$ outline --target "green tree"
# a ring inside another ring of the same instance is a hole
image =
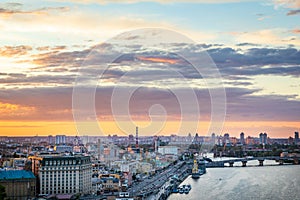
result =
[[[0,186],[0,200],[5,200],[3,199],[7,196],[5,191],[5,187],[1,185]]]

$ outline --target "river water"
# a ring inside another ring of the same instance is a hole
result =
[[[258,163],[257,161],[252,161],[247,163],[247,167],[239,167],[237,163],[237,167],[213,168],[208,168],[207,173],[203,175],[197,181],[189,177],[181,184],[191,184],[192,188],[189,194],[171,194],[167,200],[219,200],[252,200],[261,199],[265,200],[269,199],[271,200],[275,199],[286,200],[300,200],[300,165],[282,165],[280,166],[276,163],[271,161],[265,162],[263,167],[257,167]]]

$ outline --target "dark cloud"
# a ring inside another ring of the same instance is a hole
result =
[[[126,48],[132,48],[136,49],[136,53],[123,53],[118,51],[118,45],[105,43],[80,51],[67,52],[53,51],[41,54],[35,55],[32,62],[39,66],[31,69],[32,71],[61,72],[70,72],[79,73],[80,76],[86,76],[86,79],[100,75],[102,70],[106,70],[101,78],[116,81],[126,74],[127,81],[133,84],[138,84],[142,81],[148,80],[166,80],[176,78],[180,74],[187,79],[203,79],[200,73],[187,61],[175,53],[184,51],[187,54],[193,56],[206,55],[198,52],[204,45],[197,45],[177,44],[175,49],[170,52],[157,50],[147,51],[143,49],[141,45],[131,46],[126,46]],[[250,84],[248,80],[253,76],[258,75],[267,75],[300,76],[300,51],[295,48],[250,48],[245,50],[222,47],[218,47],[206,45],[208,54],[216,64],[224,79],[237,80],[243,80],[245,85]],[[209,74],[209,67],[202,63],[201,70],[201,74]],[[177,72],[178,74],[174,73],[169,72]]]
[[[287,14],[287,16],[296,15],[300,14],[300,9],[296,9],[298,10],[290,10]]]
[[[126,45],[126,49],[133,48],[137,50],[132,53],[122,53],[119,46],[106,43],[80,51],[64,51],[58,50],[54,51],[49,47],[45,48],[48,52],[34,55],[32,62],[38,66],[34,68],[28,73],[1,73],[0,85],[5,86],[14,86],[18,87],[30,84],[35,86],[31,88],[7,89],[0,89],[0,102],[36,108],[30,117],[33,120],[72,120],[72,87],[77,75],[87,80],[91,78],[116,83],[115,86],[99,86],[96,91],[96,103],[97,115],[102,118],[108,118],[112,116],[111,105],[112,93],[116,86],[127,92],[133,85],[140,88],[133,94],[129,105],[132,116],[139,118],[147,117],[151,106],[155,104],[162,104],[171,118],[178,118],[181,114],[180,105],[176,97],[176,92],[183,92],[189,87],[189,81],[203,78],[185,59],[176,54],[183,51],[192,56],[196,56],[205,48],[216,64],[220,71],[226,84],[231,86],[226,88],[227,102],[227,117],[231,120],[280,120],[295,121],[299,120],[300,102],[295,100],[296,96],[267,95],[261,95],[259,89],[249,89],[254,75],[265,75],[300,76],[300,51],[294,48],[251,48],[244,50],[212,45],[201,45],[177,44],[170,52],[161,50],[146,51],[141,45],[130,46]],[[210,97],[208,89],[190,88],[195,92],[198,100],[202,119],[210,120]],[[28,119],[28,116],[14,116],[0,115],[0,119],[12,120],[21,119]],[[181,74],[186,79],[180,88],[175,88],[175,84],[183,79],[176,74]],[[124,82],[132,85],[124,87],[117,81],[121,81],[121,77],[125,77]],[[195,114],[195,107],[187,107],[189,113]],[[158,86],[169,86],[169,91]],[[103,76],[99,78],[99,74],[105,69]],[[204,71],[210,67],[203,64]],[[181,60],[171,64],[170,60]],[[44,72],[39,75],[35,72]],[[144,60],[139,59],[143,55]],[[82,93],[83,97],[87,94]]]
[[[62,52],[55,50],[57,51],[53,51],[41,54],[35,55],[33,60],[31,61],[25,61],[27,62],[31,62],[34,64],[39,66],[34,68],[33,69],[33,70],[38,69],[44,69],[54,67],[61,67],[68,66],[75,67],[80,66],[86,56],[89,54],[90,50],[77,51],[69,52]]]
[[[239,81],[240,80],[245,81],[250,80],[254,80],[252,78],[248,76],[236,75],[230,75],[226,76],[226,79],[229,80]]]
[[[0,73],[0,76],[15,77],[26,77],[26,74],[20,73]]]
[[[221,48],[208,50],[209,54],[215,62],[219,69],[222,73],[222,75],[240,75],[244,76],[259,75],[267,75],[274,74],[290,76],[300,76],[300,67],[299,69],[300,61],[298,58],[300,57],[300,51],[294,48],[281,49],[267,48],[251,48],[246,51],[242,53],[234,49],[230,48]],[[268,65],[268,68],[262,68],[267,65]]]
[[[45,7],[31,11],[33,12],[37,12],[41,11],[42,12],[57,11],[63,12],[65,11],[69,11],[69,7]]]
[[[300,107],[299,109],[300,102],[296,100],[291,100],[288,98],[294,98],[294,95],[289,96],[271,95],[246,95],[230,96],[230,94],[234,94],[239,93],[232,88],[227,88],[226,90],[228,99],[227,100],[227,116],[229,120],[245,120],[272,121],[272,120],[277,121],[283,120],[290,121],[298,121],[300,116],[299,111],[300,113]]]
[[[289,64],[296,65],[300,64],[300,60],[298,59],[300,55],[300,51],[294,48],[281,49],[269,48],[251,48],[247,50],[242,54],[238,51],[234,49],[230,48],[218,48],[214,49],[208,50],[209,55],[211,56],[216,63],[225,66],[232,66],[232,67],[236,66],[255,65],[278,64]]]
[[[235,82],[229,81],[225,81],[222,83],[235,86],[248,86],[254,84],[252,82],[242,81],[233,81]]]
[[[295,96],[265,95],[255,95],[259,90],[240,88],[226,88],[227,100],[227,115],[228,119],[237,121],[244,120],[255,120],[260,121],[277,120],[298,121],[300,116],[300,102],[295,100],[289,100]],[[58,88],[39,88],[6,90],[0,89],[0,102],[20,105],[25,106],[35,107],[35,112],[29,116],[32,120],[72,120],[72,87],[60,87]],[[185,92],[188,88],[180,88],[172,90],[140,87],[134,92],[130,99],[129,105],[126,104],[123,98],[118,101],[123,102],[123,106],[129,106],[130,114],[136,118],[143,119],[148,116],[151,106],[157,104],[161,104],[167,112],[169,118],[180,118],[181,114],[181,110],[180,105],[176,97],[176,93]],[[107,118],[111,118],[112,112],[111,107],[112,91],[117,92],[114,87],[102,87],[97,89],[95,95],[97,115],[103,119]],[[200,116],[202,120],[210,120],[210,96],[207,89],[193,89],[196,95],[198,100],[200,111]],[[192,115],[197,114],[194,105],[185,107],[185,111]],[[16,120],[16,115],[11,118],[7,114],[4,116],[0,115],[0,119],[11,119]],[[120,87],[119,89],[123,92],[129,91],[130,88]],[[25,118],[29,120],[27,116],[19,116],[20,119]],[[83,89],[82,97],[87,96]]]
[[[260,44],[248,43],[238,43],[240,44],[236,44],[236,46],[262,46]]]
[[[36,108],[31,112],[26,115],[21,115],[17,116],[8,114],[4,115],[0,114],[0,119],[3,120],[47,120],[72,119],[72,114],[71,110],[72,100],[71,96],[72,92],[71,88],[66,88],[62,87],[54,88],[41,87],[37,88],[11,89],[10,90],[0,89],[0,103],[7,103],[15,105],[19,105],[22,107],[31,107]]]
[[[60,84],[69,85],[73,83],[76,77],[73,75],[35,75],[17,74],[6,74],[6,77],[0,79],[0,84],[7,84],[11,85],[13,84],[18,85],[22,84],[31,85],[45,85],[51,83]]]

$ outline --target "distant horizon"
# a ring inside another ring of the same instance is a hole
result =
[[[87,137],[106,137],[111,136],[111,137],[115,135],[119,137],[129,137],[129,135],[133,135],[135,139],[135,133],[134,133],[127,135],[119,133],[112,133],[105,135],[93,135],[85,134],[87,135],[70,134],[61,132],[56,134],[54,133],[47,135],[42,134],[34,135],[0,135],[0,138],[4,137],[13,138],[23,138],[46,137],[46,138],[50,136],[54,137],[58,135],[64,135],[67,137],[80,137],[78,138]],[[252,138],[259,138],[259,134],[262,133],[267,133],[267,137],[271,139],[288,139],[289,137],[294,138],[294,136],[295,132],[299,132],[300,131],[295,131],[288,136],[286,137],[272,137],[271,133],[265,132],[261,132],[257,133],[257,135],[247,135],[245,132],[241,131],[238,135],[234,134],[234,135],[229,132],[225,132],[222,134],[215,134],[216,137],[223,136],[228,133],[230,137],[234,137],[238,139],[240,138],[240,133],[244,132],[244,137],[246,138],[249,136]],[[159,137],[161,136],[166,137],[170,137],[174,135],[176,136],[183,137],[188,137],[190,133],[183,134],[170,133],[168,134],[157,134],[153,135],[149,134],[139,134],[139,137]],[[200,133],[197,133],[199,137],[211,137],[212,133],[209,135],[204,135]],[[192,137],[195,137],[196,133],[192,133],[191,134]]]

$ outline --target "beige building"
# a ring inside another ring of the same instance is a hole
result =
[[[120,177],[117,175],[112,174],[108,175],[100,175],[100,176],[102,183],[103,190],[106,192],[116,192],[120,191],[121,185],[120,181]]]
[[[91,161],[89,156],[83,156],[79,155],[73,156],[50,156],[44,157],[41,162],[41,166],[39,170],[40,188],[40,195],[59,194],[91,194],[92,190],[92,166]]]

